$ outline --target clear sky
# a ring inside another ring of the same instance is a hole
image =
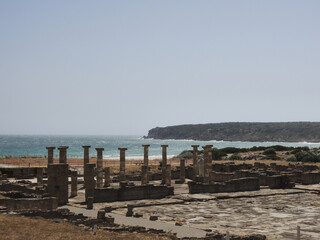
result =
[[[247,1],[180,0],[142,1],[122,0],[106,1],[42,1],[2,1],[0,3],[0,134],[137,134],[146,135],[149,129],[171,125],[239,121],[320,121],[320,0],[300,1],[289,0]]]

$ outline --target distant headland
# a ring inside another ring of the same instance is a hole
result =
[[[224,123],[193,124],[184,125],[180,125],[164,127],[157,127],[150,130],[145,138],[164,139],[181,139],[200,140],[207,141],[211,140],[224,141],[238,141],[261,142],[267,141],[274,142],[320,142],[320,122],[228,122]]]

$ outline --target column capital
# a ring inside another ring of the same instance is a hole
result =
[[[118,148],[118,150],[123,151],[127,150],[127,148]]]
[[[198,145],[190,145],[194,148],[198,148],[200,146]]]
[[[103,151],[105,149],[103,148],[95,148],[96,151]]]
[[[59,146],[58,149],[61,150],[68,149],[70,147],[68,146]]]
[[[86,148],[90,148],[92,146],[90,145],[84,145],[81,147]]]
[[[145,147],[149,147],[151,145],[149,144],[144,144],[141,146]]]
[[[212,148],[214,146],[212,145],[206,145],[204,146],[201,147],[205,150],[208,150]]]
[[[168,147],[168,145],[161,145],[161,147],[164,147],[162,148],[167,147]]]
[[[46,149],[51,150],[55,149],[57,147],[46,147]]]

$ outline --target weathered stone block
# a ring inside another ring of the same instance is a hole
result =
[[[56,197],[59,205],[63,205],[67,203],[68,201],[68,164],[62,163],[58,164],[49,164],[48,167],[48,173],[47,171],[48,179],[48,192],[51,196]]]

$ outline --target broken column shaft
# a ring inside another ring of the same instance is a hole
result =
[[[119,179],[120,183],[122,181],[126,181],[125,170],[125,150],[126,152],[127,148],[118,148],[118,149],[120,152],[120,168]]]
[[[97,154],[97,188],[102,188],[103,186],[103,168],[102,170],[103,164],[103,152],[104,148],[96,148]]]
[[[210,182],[212,174],[212,145],[207,145],[203,147],[204,151],[204,183],[208,184]]]
[[[104,170],[105,177],[104,186],[105,187],[109,187],[111,182],[110,175],[110,167],[106,167]]]
[[[167,149],[168,145],[161,145],[162,149],[162,184],[166,184],[166,175],[167,159]]]
[[[84,167],[88,162],[89,164],[89,158],[90,160],[89,155],[89,148],[92,146],[87,145],[86,146],[82,146],[84,150]]]
[[[85,172],[85,170],[86,164],[90,163],[89,152],[89,148],[92,146],[86,145],[84,146],[82,146],[84,150],[84,159],[83,172]],[[86,181],[86,176],[84,173],[84,184]],[[85,185],[84,186],[85,188]]]
[[[54,151],[55,147],[46,147],[46,148],[48,151],[48,164],[53,164],[54,158]]]
[[[148,155],[148,149],[150,145],[142,145],[144,148],[144,163],[142,163],[146,166],[148,166],[148,160],[149,162]]]
[[[199,145],[192,145],[193,149],[193,180],[196,180],[196,176],[200,175],[199,174],[198,159],[198,149]]]
[[[168,164],[166,166],[166,176],[165,183],[167,186],[171,186],[171,166],[172,165]]]
[[[71,193],[70,197],[74,197],[77,196],[77,188],[78,182],[77,175],[77,171],[71,171]]]
[[[185,159],[180,159],[180,180],[181,182],[185,182]]]

